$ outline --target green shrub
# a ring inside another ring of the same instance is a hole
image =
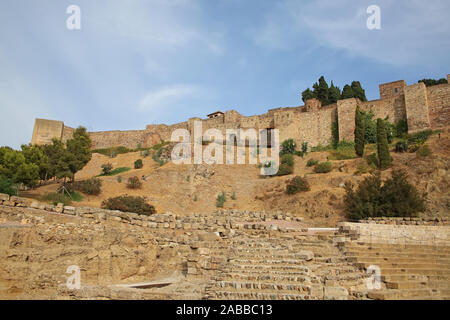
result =
[[[137,169],[141,169],[143,167],[143,163],[141,159],[139,159],[135,161],[134,164],[134,168]]]
[[[117,182],[120,183],[122,182],[122,177],[120,176],[117,177]]]
[[[310,158],[312,159],[309,159],[307,163],[307,167],[311,167],[316,165],[320,162],[316,159]]]
[[[416,154],[421,157],[426,157],[431,155],[432,153],[432,152],[428,145],[423,145],[417,150]]]
[[[198,198],[196,194],[193,199],[193,201],[196,201],[194,202],[198,201]]]
[[[12,180],[0,176],[0,193],[2,193],[10,195],[17,195],[17,188],[15,184],[14,184]]]
[[[280,176],[289,175],[293,173],[293,167],[286,164],[280,164],[279,168],[278,169],[277,176]]]
[[[140,189],[142,187],[142,183],[137,176],[134,176],[129,178],[127,184],[127,188],[132,189]]]
[[[281,164],[285,164],[291,167],[295,166],[294,165],[294,156],[293,158],[292,154],[286,154],[281,157]]]
[[[290,154],[294,154],[296,150],[296,146],[297,146],[294,140],[292,139],[288,139],[282,142],[281,150],[280,155]]]
[[[81,181],[77,181],[73,183],[72,187],[73,189],[89,195],[99,195],[101,192],[101,188],[102,182],[100,179],[96,178],[89,178],[91,179]]]
[[[102,175],[106,175],[105,176],[110,174],[113,168],[113,167],[111,163],[108,163],[101,165],[102,171]]]
[[[433,133],[433,131],[431,130],[425,130],[423,131],[417,132],[412,134],[408,134],[407,136],[407,140],[409,145],[417,144],[420,145],[424,144]]]
[[[308,148],[308,142],[302,142],[302,146],[301,147],[303,154],[307,154]]]
[[[231,198],[232,200],[236,200],[236,194],[237,193],[233,192]]]
[[[155,207],[147,203],[145,197],[136,197],[125,195],[107,199],[102,202],[102,208],[112,210],[118,210],[124,212],[130,212],[142,215],[151,215],[156,213]]]
[[[223,208],[224,204],[224,203],[226,200],[226,196],[224,191],[222,191],[222,193],[217,196],[216,207]]]
[[[287,194],[295,194],[301,192],[310,191],[310,186],[308,182],[305,178],[297,176],[287,181],[287,185],[286,190]]]
[[[295,155],[303,158],[304,157],[304,153],[301,151],[295,151],[294,155],[295,153]]]
[[[331,172],[332,168],[331,162],[324,162],[317,164],[314,168],[314,172],[317,173],[326,173]]]
[[[400,170],[398,171],[393,171],[391,178],[382,183],[379,171],[364,179],[354,192],[352,184],[347,182],[345,186],[346,190],[346,194],[344,200],[347,217],[354,220],[365,219],[371,217],[412,217],[417,215],[417,213],[425,210],[425,194],[420,195],[414,185],[410,184],[407,180],[407,175],[405,171]]]
[[[395,151],[396,153],[400,153],[407,152],[408,150],[408,146],[407,142],[402,140],[403,141],[398,141],[395,145]]]

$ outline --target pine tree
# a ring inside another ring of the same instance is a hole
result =
[[[341,99],[346,99],[355,97],[354,96],[354,94],[352,89],[349,85],[345,85],[342,92]]]
[[[69,168],[73,175],[84,167],[90,160],[92,156],[90,148],[91,148],[92,144],[91,140],[87,132],[86,128],[82,127],[78,127],[73,134],[73,138],[66,142],[68,152],[70,156]]]
[[[385,169],[389,167],[391,163],[391,159],[389,151],[389,147],[388,143],[386,130],[385,126],[385,122],[381,118],[377,118],[377,148],[379,163],[379,168],[381,169]]]
[[[362,101],[367,101],[366,94],[365,96],[365,91],[361,86],[360,82],[358,81],[353,81],[351,85],[352,90],[355,98],[359,98]]]
[[[360,157],[362,157],[364,153],[364,147],[365,143],[364,134],[364,119],[359,107],[356,109],[355,122],[354,138],[355,146],[355,150],[356,154]]]
[[[303,102],[305,102],[310,99],[315,98],[316,98],[316,96],[313,91],[308,88],[306,90],[302,92],[302,98]]]
[[[329,90],[328,95],[329,99],[329,103],[331,104],[335,103],[339,100],[341,99],[341,93],[339,87],[334,86],[333,82],[332,80]]]

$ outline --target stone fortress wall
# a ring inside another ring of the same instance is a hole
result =
[[[271,109],[265,114],[253,116],[244,116],[234,110],[227,111],[222,114],[208,119],[192,118],[185,122],[172,125],[147,125],[144,130],[114,131],[103,131],[90,133],[94,149],[121,146],[136,148],[139,144],[143,147],[149,147],[162,141],[170,141],[172,132],[177,129],[188,129],[193,137],[194,121],[201,121],[203,132],[211,128],[218,129],[225,135],[226,129],[245,129],[252,128],[260,130],[269,129],[279,129],[280,142],[292,137],[299,145],[306,140],[310,146],[325,145],[332,140],[331,127],[337,116],[339,124],[339,135],[341,140],[353,140],[355,110],[358,106],[365,111],[373,111],[375,118],[384,118],[388,116],[391,121],[396,122],[406,118],[410,132],[415,132],[427,129],[434,129],[446,126],[450,119],[450,75],[447,75],[448,83],[427,87],[422,83],[407,86],[404,80],[379,85],[380,99],[364,102],[354,98],[341,100],[335,104],[324,106],[316,99],[307,100],[304,106]],[[70,138],[74,129],[66,126],[60,121],[36,119],[32,140],[32,144],[42,144],[49,143],[54,138],[66,140]]]

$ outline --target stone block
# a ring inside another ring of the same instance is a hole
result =
[[[349,294],[347,289],[342,287],[326,287],[328,286],[324,287],[324,299],[327,300],[348,300],[348,298]]]

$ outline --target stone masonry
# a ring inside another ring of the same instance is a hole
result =
[[[147,125],[145,130],[113,131],[90,132],[94,149],[121,146],[136,148],[139,144],[143,147],[149,147],[163,141],[170,141],[172,132],[176,129],[185,129],[190,131],[193,137],[194,121],[201,121],[203,133],[210,128],[219,129],[224,135],[227,129],[246,129],[251,128],[259,130],[279,129],[280,137],[280,142],[292,137],[300,146],[302,142],[308,142],[309,146],[326,145],[332,140],[331,128],[337,114],[339,125],[340,140],[353,140],[354,122],[355,111],[357,106],[366,111],[372,110],[376,118],[382,118],[389,117],[390,121],[397,122],[402,119],[407,119],[410,132],[444,127],[450,121],[450,84],[444,84],[428,87],[421,83],[407,86],[404,80],[379,85],[380,100],[364,102],[354,98],[337,101],[338,103],[322,107],[320,101],[314,99],[306,102],[304,106],[271,109],[265,114],[254,116],[244,116],[234,110],[219,113],[216,117],[204,119],[198,118],[192,118],[187,121],[172,125]],[[54,138],[66,140],[71,137],[73,129],[64,125],[62,121],[36,119],[31,143],[42,144],[49,143]]]

